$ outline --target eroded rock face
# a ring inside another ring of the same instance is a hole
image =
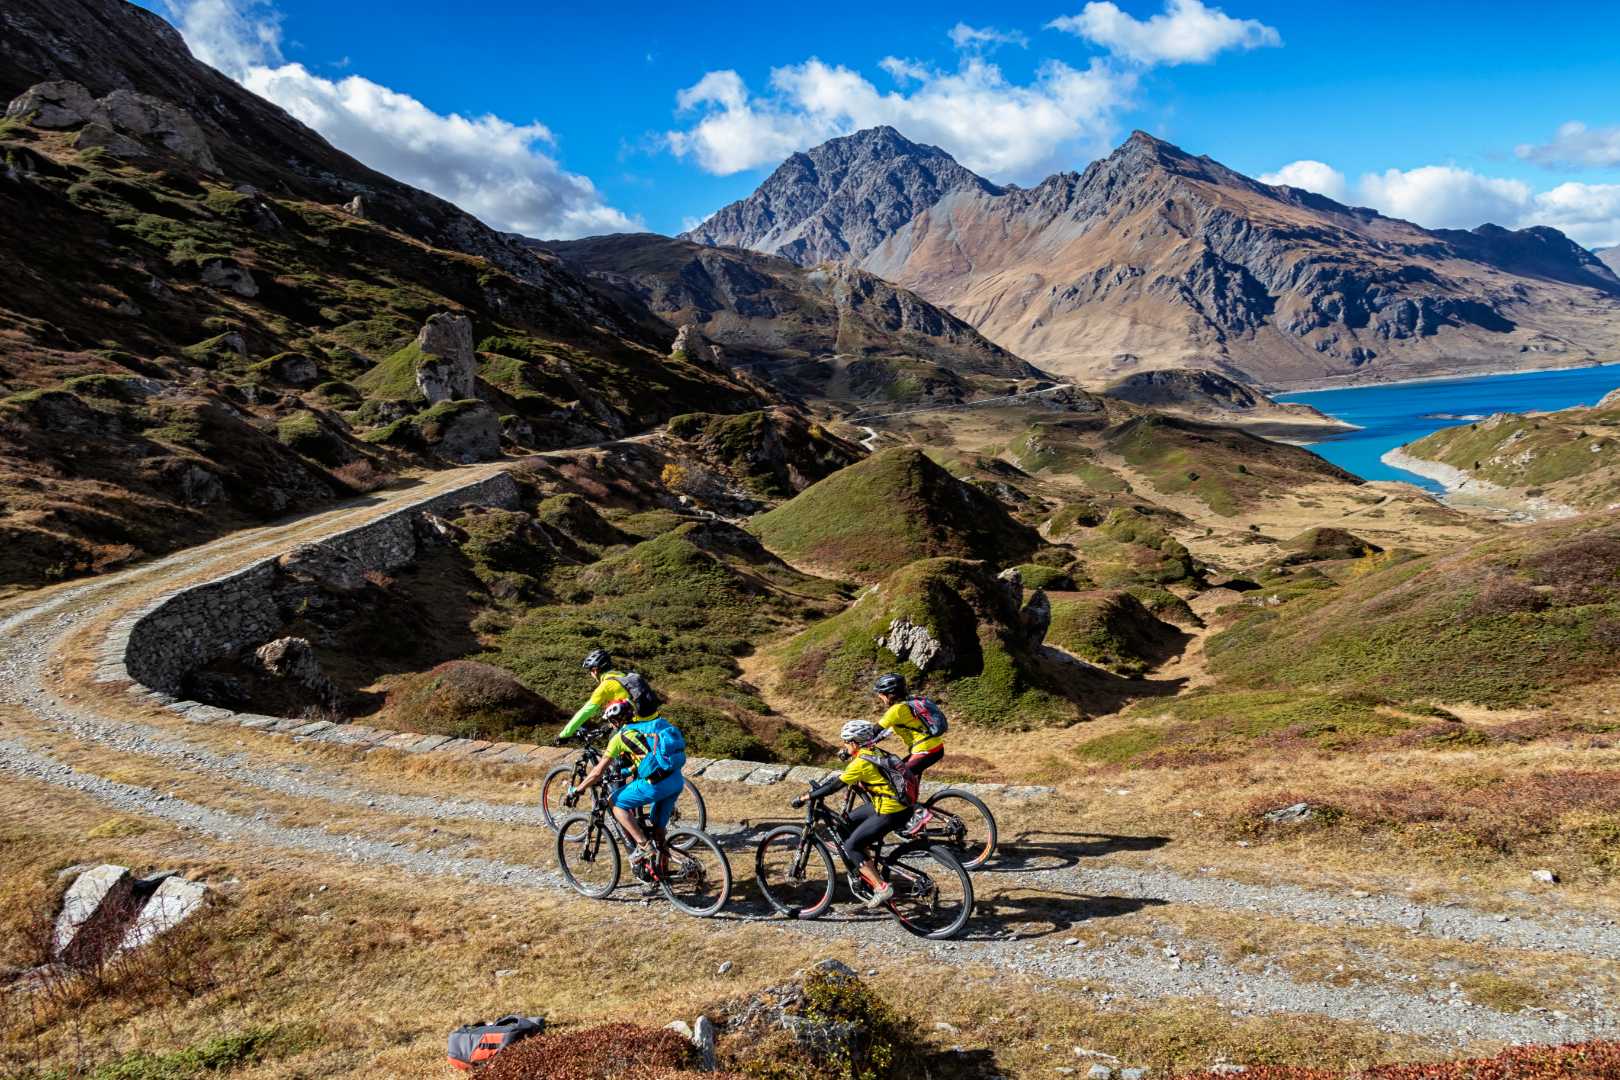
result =
[[[271,376],[282,382],[299,387],[313,386],[320,379],[320,372],[314,360],[302,354],[288,353],[272,358],[269,369]]]
[[[419,391],[429,403],[468,399],[475,396],[476,362],[471,320],[464,315],[449,313],[439,313],[429,318],[418,335],[416,346],[425,357],[417,365],[416,382]],[[497,424],[497,446],[499,437]]]
[[[111,942],[107,939],[122,919],[133,895],[135,883],[127,867],[107,864],[83,871],[67,890],[54,929],[51,954],[71,964],[97,960]]]
[[[909,660],[921,673],[936,667],[947,668],[955,661],[955,653],[948,645],[934,637],[927,627],[915,624],[908,620],[897,618],[891,622],[886,634],[878,639],[878,644],[891,652],[901,661]]]
[[[201,277],[204,283],[219,288],[226,289],[244,297],[256,297],[259,292],[259,287],[249,271],[232,260],[222,259],[215,259],[207,262],[202,268]]]
[[[170,152],[210,172],[219,171],[205,137],[194,119],[184,110],[166,101],[130,90],[121,89],[114,91],[98,101],[92,117],[117,130],[158,142]]]
[[[1052,611],[1049,599],[1044,590],[1036,589],[1025,604],[1020,613],[1020,623],[1027,645],[1032,646],[1038,645],[1043,641],[1051,623]]]

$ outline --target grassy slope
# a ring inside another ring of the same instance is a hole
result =
[[[1531,416],[1500,414],[1475,423],[1442,429],[1403,447],[1413,457],[1441,462],[1497,485],[1519,489],[1582,509],[1603,509],[1620,500],[1620,404],[1604,408],[1578,408]]]
[[[792,561],[837,570],[872,581],[919,558],[950,556],[986,559],[1003,566],[1023,562],[1041,543],[1033,530],[1013,520],[1000,502],[951,476],[916,447],[888,449],[829,477],[778,508],[755,519],[750,527],[771,550]]]

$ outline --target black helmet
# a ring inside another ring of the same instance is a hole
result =
[[[634,709],[630,701],[623,699],[616,699],[605,706],[602,715],[604,721],[616,727],[629,722],[634,719]]]
[[[900,674],[888,673],[879,677],[873,685],[873,692],[896,698],[904,697],[907,690],[906,681]]]
[[[611,664],[612,659],[609,653],[599,648],[590,652],[584,659],[581,666],[585,670],[589,671],[608,668]]]

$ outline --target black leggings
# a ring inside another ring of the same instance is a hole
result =
[[[890,831],[903,825],[912,813],[907,809],[888,814],[878,814],[870,803],[863,802],[849,814],[849,820],[853,827],[844,840],[842,847],[844,853],[853,863],[860,863],[865,857],[863,849],[875,843]]]

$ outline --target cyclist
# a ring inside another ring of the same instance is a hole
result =
[[[905,766],[909,781],[905,796],[909,802],[916,802],[922,774],[944,756],[943,735],[931,734],[912,709],[904,677],[896,673],[887,673],[878,678],[872,688],[884,711],[878,723],[881,728],[894,732],[906,746]],[[912,834],[925,826],[932,813],[925,808],[918,808],[915,819],[909,823],[905,831]]]
[[[645,778],[632,776],[612,796],[612,813],[635,846],[632,862],[656,861],[656,853],[665,840],[665,829],[684,785],[681,767],[677,765],[663,774]],[[658,737],[657,727],[669,724],[660,717],[636,718],[629,700],[619,699],[607,703],[601,717],[616,730],[597,764],[570,795],[586,790],[601,780],[606,772],[621,758],[629,757],[631,773],[653,748],[653,740]],[[648,806],[648,820],[654,835],[651,840],[637,827],[636,810]]]
[[[598,648],[591,651],[582,662],[582,668],[589,673],[596,682],[596,687],[589,699],[573,716],[558,735],[559,741],[571,738],[584,726],[602,712],[609,703],[616,701],[628,701],[629,695],[620,681],[624,674],[612,669],[612,659],[608,651]],[[649,720],[653,717],[636,717],[637,720]]]
[[[858,863],[860,875],[874,891],[865,906],[873,909],[893,898],[893,885],[882,879],[869,849],[886,834],[904,823],[910,811],[902,795],[873,760],[879,752],[871,745],[884,734],[878,726],[862,719],[845,723],[839,734],[849,761],[842,774],[828,779],[809,793],[794,800],[793,805],[800,808],[810,797],[823,798],[847,786],[861,788],[870,798],[870,804],[864,803],[853,810],[849,818],[852,828],[843,841],[843,851],[851,863]]]

